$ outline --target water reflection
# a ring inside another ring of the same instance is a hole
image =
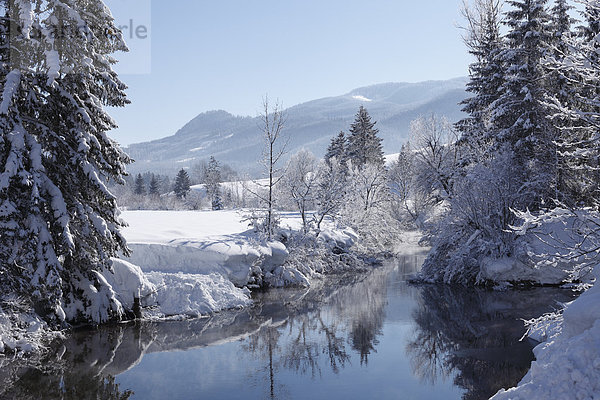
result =
[[[422,381],[434,385],[437,379],[444,379],[455,374],[454,384],[466,390],[463,399],[487,399],[501,388],[511,387],[525,375],[534,357],[531,351],[533,343],[520,340],[525,332],[520,320],[533,318],[551,310],[553,303],[571,301],[571,292],[548,288],[538,288],[525,291],[513,291],[499,292],[438,285],[426,285],[419,288],[418,306],[413,315],[416,324],[413,337],[405,347],[414,372]]]
[[[524,334],[521,318],[530,318],[546,312],[554,300],[567,301],[569,294],[552,288],[518,292],[491,292],[441,286],[408,286],[404,278],[419,266],[422,258],[404,258],[397,263],[358,275],[346,274],[315,281],[310,289],[275,290],[255,295],[256,306],[248,309],[224,312],[209,318],[186,321],[119,325],[74,333],[43,361],[26,365],[19,361],[0,363],[0,398],[37,399],[77,399],[81,398],[120,399],[171,396],[175,398],[197,398],[199,393],[218,397],[273,398],[324,396],[331,398],[364,397],[397,398],[399,393],[411,392],[413,398],[487,398],[499,388],[515,385],[526,372],[532,357],[531,345],[517,340]],[[376,394],[372,390],[396,389]],[[232,376],[227,381],[218,380],[224,376]],[[198,371],[195,375],[184,371]]]
[[[0,399],[77,399],[92,398],[102,400],[122,400],[130,398],[134,392],[121,389],[115,381],[115,376],[135,364],[143,354],[149,342],[142,339],[140,327],[110,327],[92,332],[86,331],[77,332],[57,347],[55,351],[38,360],[30,360],[24,365],[25,360],[4,360],[0,367],[4,384],[0,390]]]
[[[355,276],[347,275],[337,277],[340,282],[333,286],[329,280],[315,283],[312,288],[291,299],[287,291],[271,292],[258,297],[261,306],[256,310],[255,321],[269,315],[275,318],[246,339],[242,348],[265,361],[264,371],[267,376],[270,397],[276,398],[278,394],[287,393],[285,386],[277,384],[277,375],[281,368],[316,379],[322,377],[325,368],[337,375],[343,369],[351,363],[351,349],[360,356],[360,363],[367,365],[368,355],[375,350],[384,320],[384,310],[386,302],[386,278],[390,271],[381,268],[366,275]]]

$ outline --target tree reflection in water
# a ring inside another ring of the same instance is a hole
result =
[[[536,317],[551,310],[550,298],[560,302],[571,301],[571,292],[545,288],[522,291],[511,291],[495,292],[442,285],[425,285],[420,287],[418,307],[413,314],[416,325],[413,337],[406,347],[414,373],[423,381],[433,385],[437,379],[445,379],[456,373],[454,384],[465,389],[464,400],[486,399],[502,388],[511,387],[525,375],[533,359],[532,346],[527,340],[520,341],[525,332],[524,325],[515,321]]]
[[[141,335],[142,327],[112,326],[94,330],[92,335],[88,330],[74,333],[53,352],[40,359],[16,360],[0,366],[2,386],[0,390],[0,399],[54,399],[75,400],[91,398],[101,400],[122,400],[129,399],[133,392],[129,390],[121,390],[114,377],[136,363],[152,340],[148,335],[148,331]]]
[[[452,377],[454,384],[465,389],[464,399],[487,398],[501,387],[516,385],[529,366],[532,356],[530,344],[519,341],[525,330],[520,319],[530,319],[546,312],[553,301],[570,301],[571,293],[555,289],[538,289],[526,291],[493,292],[442,286],[412,286],[405,283],[405,276],[420,264],[417,259],[407,258],[394,265],[375,269],[365,274],[345,274],[314,281],[310,289],[284,289],[255,294],[255,306],[241,310],[224,311],[209,318],[180,321],[116,325],[72,333],[54,352],[42,360],[10,360],[0,357],[0,399],[72,399],[89,398],[117,400],[131,398],[132,392],[118,387],[114,377],[137,366],[147,353],[165,353],[165,362],[177,364],[182,360],[184,370],[197,367],[197,359],[207,363],[202,347],[214,347],[208,354],[220,354],[218,347],[226,342],[225,351],[233,347],[240,357],[210,364],[212,375],[204,375],[200,367],[188,385],[178,385],[177,389],[189,397],[193,395],[189,386],[201,387],[206,377],[207,385],[234,369],[247,376],[232,382],[232,388],[217,386],[212,393],[226,393],[252,386],[268,398],[287,398],[295,395],[289,388],[301,382],[300,375],[351,390],[368,374],[357,373],[363,370],[378,371],[377,383],[395,390],[401,385],[423,386],[409,375],[398,379],[394,366],[403,372],[410,362],[414,375],[427,385]],[[152,387],[146,380],[146,370],[142,363],[128,381],[143,395]],[[158,368],[156,388],[164,388],[180,376],[162,372],[162,365]],[[391,335],[383,340],[384,325]],[[173,352],[189,351],[180,357]],[[379,350],[376,363],[372,355]],[[340,374],[344,369],[351,370],[349,374]],[[243,364],[244,360],[250,362],[247,369]]]
[[[282,386],[278,386],[276,376],[281,367],[299,374],[310,375],[312,379],[322,377],[324,367],[337,374],[352,361],[347,345],[359,355],[361,364],[367,364],[369,354],[375,351],[385,318],[384,312],[386,303],[388,270],[381,268],[359,276],[350,276],[340,277],[341,282],[339,286],[327,286],[317,284],[297,300],[286,302],[283,311],[274,314],[279,318],[279,322],[273,321],[245,340],[244,349],[266,361],[266,367],[270,396],[275,397],[276,391],[284,390]],[[275,296],[270,299],[261,298],[261,302],[268,311],[267,314],[273,314],[273,305],[270,301],[277,303],[281,300]],[[261,314],[266,311],[261,308],[257,314]]]

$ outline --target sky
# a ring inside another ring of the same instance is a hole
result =
[[[171,135],[198,114],[209,110],[222,109],[236,115],[257,115],[264,95],[280,100],[285,107],[324,97],[342,95],[358,87],[385,82],[413,82],[448,79],[467,75],[467,67],[471,60],[461,38],[460,0],[373,0],[369,1],[343,0],[106,0],[118,26],[122,26],[125,38],[131,50],[129,54],[116,53],[115,57],[122,62],[116,68],[121,78],[129,87],[127,93],[132,103],[126,107],[109,111],[120,127],[110,135],[123,145],[146,141]]]

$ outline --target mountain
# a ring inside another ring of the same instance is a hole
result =
[[[356,89],[342,96],[323,98],[294,106],[286,110],[287,120],[284,133],[289,137],[288,156],[303,148],[309,149],[317,156],[322,156],[331,138],[342,130],[347,132],[360,105],[364,105],[377,123],[386,153],[396,153],[409,136],[409,122],[421,115],[433,113],[444,115],[453,123],[463,116],[458,103],[468,96],[465,91],[466,77],[444,81],[430,81],[418,83],[385,83]],[[221,110],[202,113],[193,119],[171,136],[148,142],[131,145],[124,150],[136,161],[128,168],[131,173],[150,171],[173,175],[181,167],[189,167],[195,163],[213,156],[222,163],[227,163],[239,171],[255,174],[261,169],[258,164],[263,143],[258,118],[234,116]]]

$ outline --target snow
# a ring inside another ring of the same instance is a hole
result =
[[[112,259],[112,271],[103,273],[104,278],[116,295],[118,300],[125,309],[132,310],[136,296],[140,300],[140,304],[144,309],[144,317],[154,319],[175,316],[187,316],[196,317],[203,316],[226,309],[237,308],[250,305],[249,290],[236,288],[233,283],[219,274],[200,275],[195,274],[151,272],[145,274],[140,267],[120,259]]]
[[[353,99],[365,102],[372,102],[372,99],[370,99],[364,96],[360,95],[353,95],[352,97]]]
[[[185,163],[190,162],[195,160],[195,158],[186,158],[181,160],[175,161],[178,163]]]
[[[133,253],[127,260],[139,266],[145,271],[156,271],[172,273],[180,272],[207,275],[216,273],[224,276],[240,287],[248,284],[252,266],[261,259],[263,265],[274,267],[283,264],[287,253],[284,246],[279,243],[259,243],[248,228],[247,223],[241,222],[242,215],[235,211],[198,211],[194,212],[178,211],[126,211],[121,215],[130,226],[122,231]]]
[[[126,260],[133,265],[138,265],[155,287],[175,285],[170,294],[158,289],[158,302],[163,313],[167,315],[180,311],[185,314],[213,312],[223,308],[236,307],[247,304],[248,298],[239,288],[256,284],[257,273],[264,274],[264,282],[272,286],[310,286],[309,277],[315,272],[305,265],[288,265],[289,252],[285,245],[278,241],[265,242],[260,240],[255,232],[249,229],[247,222],[242,222],[244,211],[223,210],[219,211],[124,211],[121,216],[130,225],[122,232],[133,252]],[[334,229],[333,224],[328,220],[323,226],[319,241],[329,248],[349,249],[359,237],[350,229],[340,230]],[[283,233],[301,230],[302,223],[298,213],[284,213],[280,216]],[[223,289],[218,295],[209,294],[210,285]],[[195,295],[175,294],[181,287],[184,294],[191,286]],[[211,299],[226,297],[226,301],[212,301]]]
[[[129,225],[122,232],[129,244],[137,243],[150,244],[169,244],[175,239],[187,238],[191,239],[212,238],[216,240],[231,235],[236,235],[246,232],[249,228],[247,223],[241,221],[242,214],[236,211],[227,210],[210,212],[206,211],[123,211],[121,216]]]
[[[239,181],[227,182],[223,182],[220,184],[221,188],[229,191],[233,193],[237,193],[241,194],[246,190],[256,193],[260,191],[265,189],[268,185],[268,179],[256,179],[258,180]],[[205,184],[199,184],[191,186],[191,190],[206,194]]]
[[[150,282],[139,267],[123,260],[112,258],[112,271],[103,274],[106,281],[111,286],[122,306],[130,310],[133,308],[134,298],[144,299],[151,295],[156,289],[154,285]]]
[[[529,281],[541,284],[560,284],[573,280],[588,281],[590,276],[586,276],[588,269],[580,266],[599,262],[597,252],[593,251],[595,244],[586,237],[586,220],[594,221],[595,217],[582,210],[575,214],[568,210],[557,208],[550,212],[535,216],[528,211],[519,214],[522,221],[519,227],[514,227],[517,237],[514,256],[497,259],[488,258],[482,261],[481,272],[479,278],[483,280],[489,280],[499,283],[513,281]],[[579,249],[574,254],[573,249]]]
[[[9,107],[11,106],[14,97],[18,89],[20,84],[21,74],[19,70],[13,70],[6,75],[6,82],[5,80],[0,107],[0,114],[8,114]]]
[[[195,317],[206,315],[226,309],[238,308],[251,305],[251,301],[249,297],[250,293],[248,289],[241,289],[234,286],[232,282],[217,274],[203,275],[178,273],[174,274],[152,272],[146,275],[156,288],[155,300],[159,307],[159,316],[185,315]]]
[[[600,265],[593,271],[597,281],[592,287],[573,302],[567,304],[562,316],[556,314],[549,318],[542,318],[542,322],[535,325],[529,336],[546,338],[546,342],[539,345],[533,350],[537,360],[533,362],[530,370],[517,387],[507,390],[501,390],[491,399],[498,400],[523,400],[552,399],[556,400],[587,399],[600,399]]]
[[[14,351],[30,352],[43,350],[43,343],[47,343],[53,339],[60,336],[60,333],[50,331],[43,320],[32,312],[26,311],[19,307],[20,300],[16,298],[9,299],[5,298],[0,298],[0,302],[6,306],[4,310],[0,304],[0,355],[7,350]],[[7,303],[17,306],[12,310],[6,308]]]

